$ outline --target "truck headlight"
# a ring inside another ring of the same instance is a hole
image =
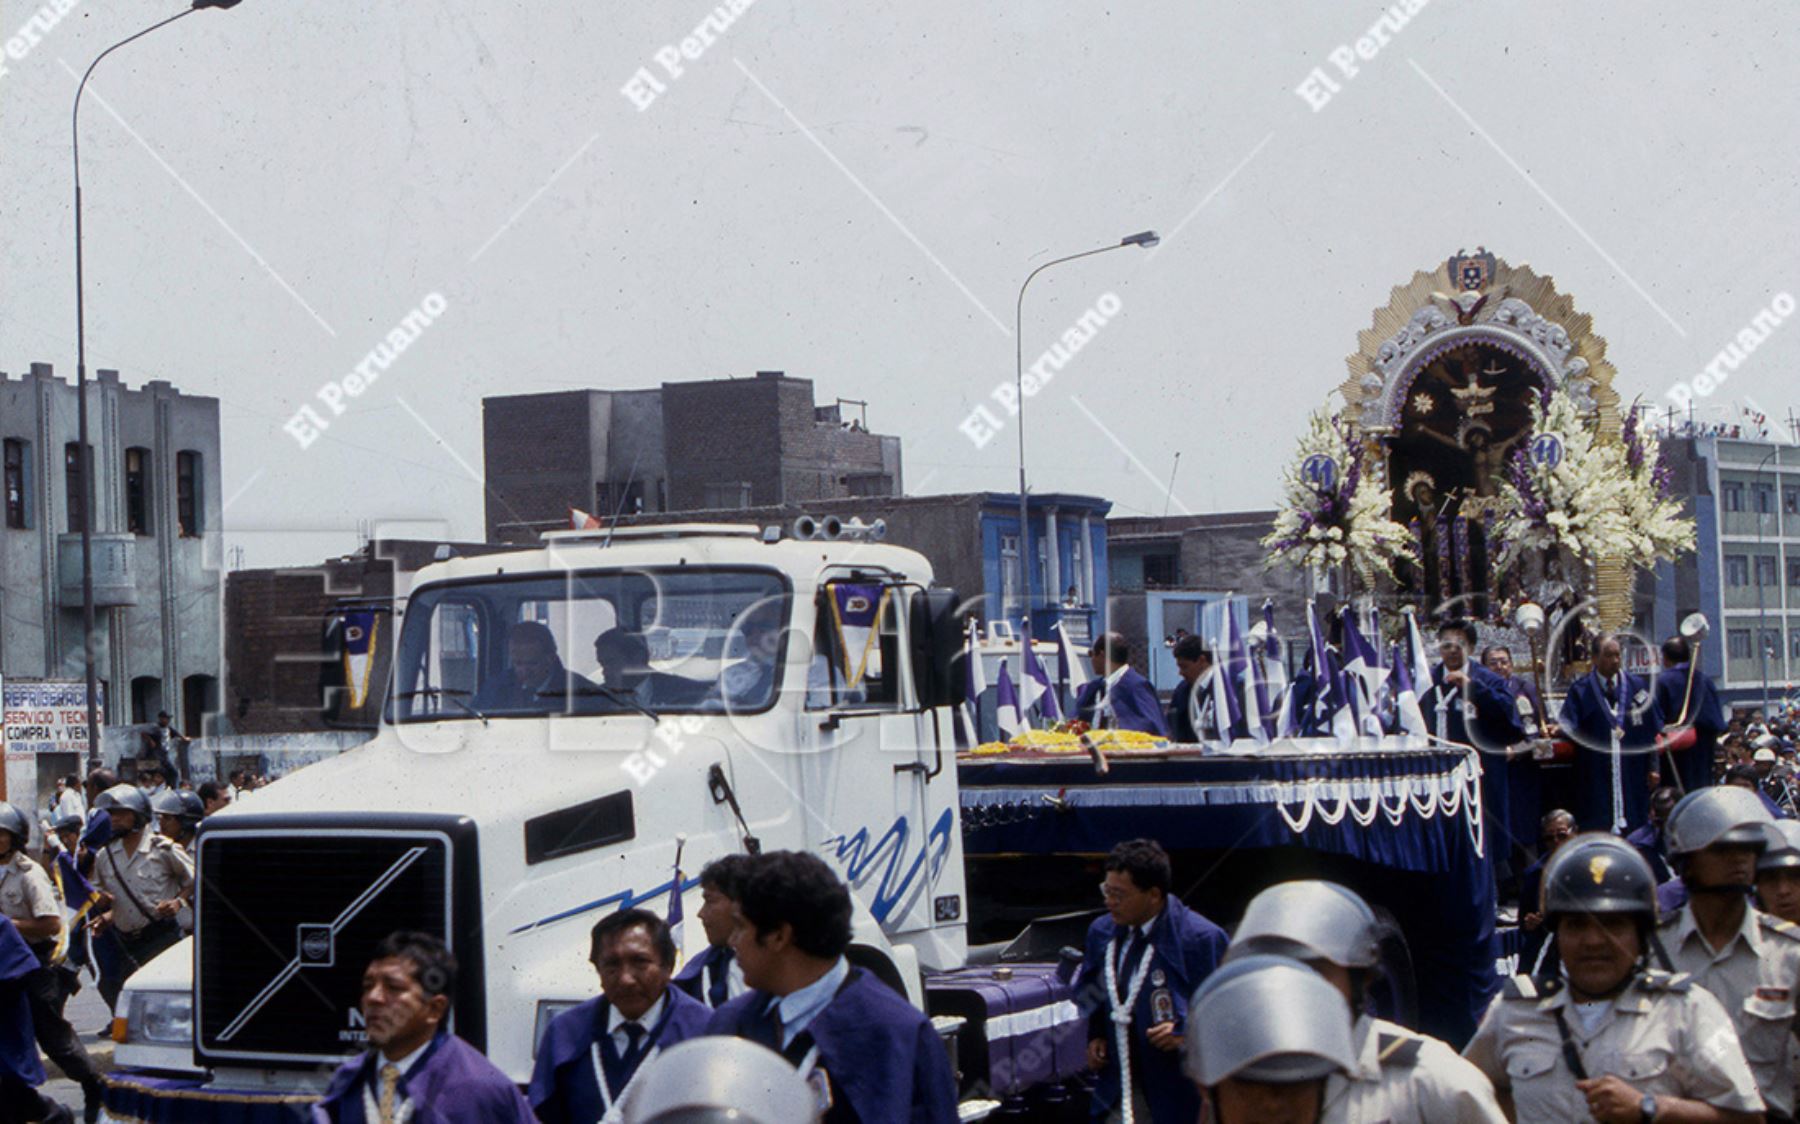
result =
[[[167,1044],[191,1044],[193,1037],[193,1006],[191,993],[148,991],[134,995],[127,1027],[127,1040]]]
[[[551,1021],[560,1015],[580,1005],[580,1001],[541,1000],[537,1002],[534,1026],[532,1056],[535,1061],[542,1039]]]

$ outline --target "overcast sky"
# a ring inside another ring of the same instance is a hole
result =
[[[1779,292],[1800,291],[1800,9],[1790,2],[1502,4],[1433,0],[1350,78],[1329,60],[1380,17],[1377,4],[843,4],[758,0],[673,78],[659,58],[713,10],[703,0],[636,5],[407,1],[375,5],[247,0],[230,12],[200,12],[119,51],[96,72],[83,113],[89,363],[221,398],[227,535],[252,566],[315,560],[354,547],[358,521],[421,520],[420,533],[481,537],[480,397],[577,387],[624,388],[778,368],[815,381],[819,399],[868,398],[871,428],[901,436],[910,493],[1016,487],[1014,430],[977,449],[958,425],[1012,374],[1017,285],[1039,263],[1155,227],[1166,241],[1059,267],[1034,282],[1024,316],[1027,362],[1107,292],[1121,310],[1027,410],[1032,488],[1102,494],[1122,513],[1267,507],[1305,412],[1325,400],[1390,287],[1476,243],[1554,276],[1607,339],[1623,397],[1656,398],[1695,373]],[[0,73],[0,370],[47,360],[72,378],[75,350],[68,113],[78,74],[100,49],[180,7],[174,0],[88,0]],[[1776,332],[1709,403],[1748,398],[1779,415],[1798,405],[1799,316]],[[374,385],[333,418],[317,399],[432,292],[446,309]],[[332,425],[303,451],[282,424],[310,402]],[[1340,87],[1320,110],[1294,92],[1317,66]],[[620,91],[642,66],[664,87],[643,110]],[[12,36],[37,3],[0,2],[0,35]]]

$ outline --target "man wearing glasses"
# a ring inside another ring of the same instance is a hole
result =
[[[1181,1066],[1189,998],[1222,959],[1229,942],[1224,930],[1191,909],[1171,893],[1172,873],[1168,856],[1156,842],[1142,839],[1117,844],[1105,862],[1106,877],[1100,888],[1107,913],[1093,922],[1087,934],[1085,955],[1072,987],[1089,1022],[1088,1064],[1100,1075],[1093,1095],[1091,1120],[1189,1124],[1199,1117],[1198,1089],[1184,1077]]]

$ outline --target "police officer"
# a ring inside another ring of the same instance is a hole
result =
[[[1741,1124],[1761,1119],[1762,1100],[1722,1004],[1688,976],[1648,969],[1646,961],[1657,910],[1650,868],[1631,845],[1612,835],[1586,832],[1562,846],[1545,872],[1543,909],[1563,965],[1561,976],[1512,976],[1491,1005],[1463,1055],[1490,1078],[1518,1121],[1708,1121]]]
[[[1773,844],[1758,858],[1756,878],[1757,899],[1763,911],[1785,921],[1800,922],[1800,821],[1779,820],[1774,828],[1782,837],[1779,847]]]
[[[164,789],[151,797],[151,806],[158,819],[159,833],[191,855],[189,847],[198,824],[205,814],[204,804],[196,793],[190,791]]]
[[[1294,881],[1270,887],[1251,900],[1230,945],[1226,963],[1247,955],[1275,954],[1303,961],[1335,985],[1356,1014],[1352,1030],[1355,1061],[1347,1074],[1330,1077],[1325,1093],[1326,1120],[1382,1120],[1391,1124],[1469,1122],[1500,1124],[1505,1120],[1488,1079],[1443,1042],[1362,1012],[1369,977],[1379,964],[1379,922],[1366,903],[1349,889],[1328,881]]]
[[[1195,991],[1189,1006],[1190,1023],[1207,1031],[1187,1034],[1184,1044],[1184,1070],[1200,1089],[1211,1124],[1320,1124],[1328,1079],[1350,1073],[1356,1068],[1349,1009],[1341,994],[1319,975],[1296,960],[1270,955],[1250,955],[1235,959],[1217,970]]]
[[[177,918],[183,904],[191,904],[194,889],[193,866],[185,851],[150,829],[153,814],[149,798],[135,785],[121,784],[103,791],[96,803],[111,819],[112,841],[96,857],[94,869],[97,887],[112,898],[109,906],[94,920],[94,932],[114,931],[122,954],[122,972],[118,981],[103,981],[102,989],[109,1006],[116,1004],[118,991],[135,970],[182,939]]]
[[[802,1077],[771,1051],[745,1040],[714,1035],[678,1043],[647,1063],[623,1105],[624,1124],[814,1124],[819,1120],[812,1092]]]
[[[1773,1121],[1791,1120],[1794,1109],[1794,1076],[1787,1046],[1795,1021],[1795,989],[1800,986],[1800,927],[1756,910],[1750,905],[1757,860],[1774,837],[1773,819],[1756,793],[1732,786],[1714,786],[1691,793],[1676,804],[1666,827],[1669,852],[1689,895],[1687,904],[1664,919],[1657,932],[1675,967],[1718,998],[1730,1016]]]
[[[98,1120],[103,1083],[79,1038],[62,1013],[75,978],[56,967],[56,950],[65,926],[61,906],[47,872],[25,852],[30,838],[30,821],[23,812],[11,804],[0,804],[0,913],[10,919],[39,963],[22,981],[37,1042],[45,1054],[62,1069],[67,1077],[83,1086],[87,1121]]]

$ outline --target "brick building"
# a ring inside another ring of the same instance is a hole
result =
[[[869,433],[863,418],[846,416],[843,403],[816,405],[812,381],[761,370],[755,378],[666,383],[655,389],[612,391],[594,389],[487,397],[483,402],[487,539],[496,542],[534,542],[541,531],[565,525],[569,507],[610,515],[746,508],[844,498],[900,495],[903,485],[899,438]]]

